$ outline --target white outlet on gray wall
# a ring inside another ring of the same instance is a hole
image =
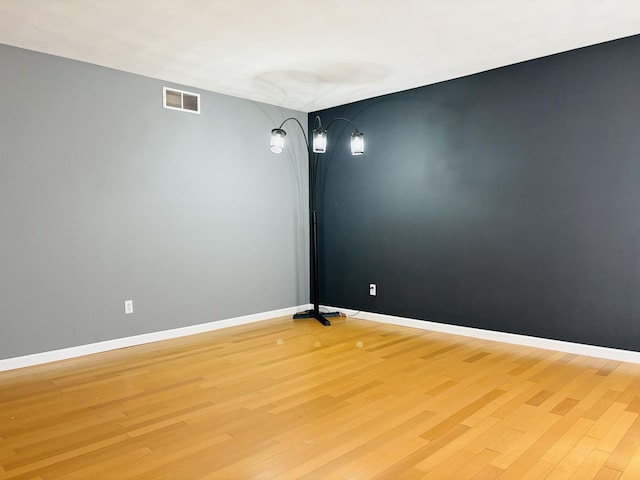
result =
[[[133,300],[128,300],[124,302],[125,310],[125,314],[129,314],[133,313]]]

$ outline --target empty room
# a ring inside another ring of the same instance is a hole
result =
[[[401,479],[470,480],[638,480],[640,473],[640,9],[636,0],[329,1],[187,0],[1,0],[0,15],[0,480]]]

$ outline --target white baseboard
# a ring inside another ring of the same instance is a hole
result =
[[[40,353],[5,359],[0,359],[0,372],[62,360],[128,347],[207,332],[229,327],[247,324],[289,315],[312,308],[312,305],[303,305],[287,308],[200,324],[116,339]]]
[[[340,310],[349,315],[357,314],[356,318],[396,325],[481,339],[544,349],[626,362],[640,364],[640,352],[589,345],[509,333],[433,322],[381,314],[322,306],[332,311]]]
[[[201,324],[100,342],[52,351],[33,354],[7,359],[0,359],[0,372],[108,351],[217,330],[229,327],[247,324],[293,314],[313,307],[309,304]],[[481,339],[601,358],[640,364],[640,352],[589,345],[474,328],[374,313],[322,306],[332,311],[339,310],[349,315],[358,314],[355,318],[408,327]]]

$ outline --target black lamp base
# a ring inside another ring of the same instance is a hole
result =
[[[313,318],[325,326],[331,326],[330,321],[325,317],[338,317],[342,316],[340,312],[330,312],[322,313],[316,310],[312,309],[306,311],[300,312],[293,315],[293,320],[300,319],[306,319]]]

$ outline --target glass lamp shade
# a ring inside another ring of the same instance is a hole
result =
[[[325,153],[327,146],[327,133],[325,129],[314,129],[313,134],[313,153]]]
[[[363,155],[364,151],[364,134],[357,130],[351,134],[351,151],[352,155]]]
[[[271,139],[270,148],[273,153],[280,154],[284,149],[286,132],[280,128],[276,128],[271,131]]]

